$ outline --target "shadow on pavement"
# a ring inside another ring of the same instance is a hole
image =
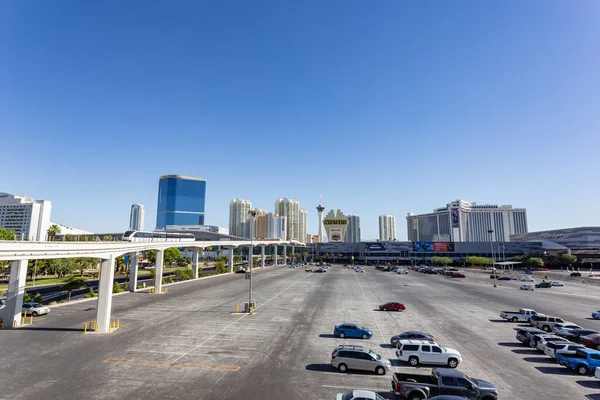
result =
[[[393,359],[391,360],[390,361],[392,366],[405,366],[409,364],[404,362],[398,359]]]
[[[522,359],[526,360],[524,361],[535,363],[552,364],[556,364],[556,363],[553,358],[545,357],[526,357]]]
[[[34,327],[27,326],[18,328],[16,329],[20,330],[43,331],[47,331],[66,332],[76,332],[80,333],[84,332],[84,328],[69,328],[47,327]]]
[[[559,375],[573,375],[573,372],[567,368],[563,367],[534,367],[541,372],[546,374]]]
[[[600,394],[589,394],[591,395],[586,395],[586,398],[590,400],[600,400]]]
[[[489,319],[490,322],[499,323],[509,323],[511,322],[503,319]]]
[[[535,355],[540,353],[536,350],[532,349],[518,349],[516,350],[511,350],[513,353],[527,355]]]
[[[327,372],[338,371],[329,364],[310,364],[305,367],[306,370],[320,372]]]
[[[600,387],[600,385],[597,380],[579,380],[575,382],[581,386],[592,389],[599,389]]]
[[[394,393],[389,391],[385,391],[387,392],[377,392],[381,397],[387,400],[397,399]]]
[[[396,347],[390,344],[380,344],[381,349],[382,348],[391,349],[397,348]]]
[[[324,338],[337,338],[339,337],[332,334],[320,334],[319,337]]]
[[[584,319],[594,321],[598,321],[600,320],[590,317],[588,317]]]
[[[518,342],[499,342],[497,343],[499,346],[506,347],[522,347],[523,345],[522,343]]]

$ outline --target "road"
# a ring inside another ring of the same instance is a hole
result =
[[[398,275],[368,267],[361,275],[334,265],[330,272],[322,274],[305,273],[302,269],[271,267],[256,273],[253,282],[257,307],[255,315],[235,314],[235,303],[247,301],[248,283],[240,273],[169,286],[168,294],[130,293],[113,297],[113,318],[121,320],[122,327],[109,335],[82,334],[80,323],[95,318],[95,301],[53,308],[50,316],[36,318],[32,327],[0,331],[4,362],[0,368],[0,399],[79,398],[106,399],[334,399],[336,393],[358,388],[378,390],[386,399],[392,399],[390,377],[358,372],[340,373],[330,367],[331,351],[339,344],[367,345],[392,361],[394,370],[430,372],[430,368],[413,368],[399,362],[388,345],[390,336],[406,330],[422,330],[434,335],[438,343],[460,350],[464,361],[458,368],[471,376],[494,382],[502,399],[531,400],[600,399],[600,384],[592,377],[581,377],[556,364],[542,354],[519,344],[515,338],[514,324],[498,320],[498,311],[525,307],[560,316],[587,327],[600,329],[600,322],[589,319],[591,312],[599,308],[600,296],[595,287],[578,284],[532,292],[519,291],[517,282],[501,282],[495,289],[487,276],[471,274],[464,280],[414,273]],[[332,336],[333,324],[356,322],[373,329],[372,340],[340,339]],[[404,312],[376,312],[377,305],[392,300],[402,301],[409,308]]]

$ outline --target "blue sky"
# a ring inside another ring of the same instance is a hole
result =
[[[98,232],[125,230],[132,202],[146,205],[146,228],[154,228],[159,175],[182,174],[208,178],[206,223],[228,226],[228,203],[233,197],[249,198],[255,206],[272,210],[276,197],[295,197],[309,212],[309,233],[317,230],[316,206],[322,193],[325,207],[361,215],[362,238],[377,238],[377,215],[396,214],[398,239],[406,239],[406,212],[424,213],[458,198],[483,203],[509,204],[527,208],[530,230],[600,224],[597,202],[600,196],[598,154],[600,135],[600,2],[594,1],[303,1],[169,2],[165,1],[27,2],[13,0],[0,5],[0,168],[0,191],[53,201],[52,221]]]

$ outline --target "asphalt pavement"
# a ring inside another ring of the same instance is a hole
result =
[[[391,376],[357,372],[341,373],[330,367],[331,353],[337,344],[365,345],[391,359],[395,371],[430,373],[431,368],[414,368],[395,360],[394,351],[388,344],[390,336],[406,330],[420,330],[433,334],[439,344],[459,350],[464,360],[458,369],[473,377],[488,380],[498,387],[501,399],[553,400],[578,399],[600,399],[600,384],[592,376],[581,377],[516,341],[514,328],[519,325],[499,320],[498,312],[524,307],[559,316],[589,328],[600,329],[600,321],[591,320],[590,313],[600,307],[600,295],[596,287],[574,283],[564,287],[528,292],[518,290],[519,283],[501,281],[496,289],[488,276],[470,273],[466,279],[454,279],[411,272],[407,275],[398,275],[368,267],[361,274],[334,265],[329,272],[320,274],[306,273],[302,268],[270,267],[253,274],[254,297],[257,307],[254,315],[235,314],[235,305],[248,301],[248,283],[243,274],[220,276],[168,286],[168,294],[154,295],[142,292],[113,297],[113,319],[119,319],[122,327],[109,335],[83,334],[81,323],[95,318],[96,300],[53,308],[49,316],[35,318],[33,326],[0,332],[4,361],[0,367],[0,399],[239,399],[335,399],[335,394],[358,388],[371,389],[390,399]],[[375,336],[370,340],[337,338],[332,336],[333,326],[345,322],[357,322],[372,329]],[[380,312],[376,306],[387,301],[399,301],[408,305],[405,312]]]

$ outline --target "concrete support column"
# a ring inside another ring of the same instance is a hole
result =
[[[234,273],[234,255],[233,253],[234,247],[227,246],[228,252],[229,250],[228,259],[229,273],[232,274]]]
[[[156,256],[155,267],[155,275],[154,294],[162,294],[163,267],[164,249],[162,250],[157,250]]]
[[[115,256],[111,254],[108,259],[101,261],[100,279],[97,306],[97,312],[96,316],[97,324],[97,333],[109,333],[112,302],[112,296],[114,281],[114,276]]]
[[[24,259],[11,262],[10,276],[4,315],[5,319],[5,327],[12,328],[20,326],[21,321],[23,298],[25,291],[25,287],[27,274],[28,260]]]
[[[284,245],[283,248],[283,254],[284,262],[283,264],[284,266],[287,265],[287,245]]]
[[[278,246],[276,245],[272,246],[274,247],[274,266],[275,266],[279,265],[277,263],[277,258]]]
[[[261,246],[261,268],[265,268],[265,250],[266,246],[262,245]]]
[[[198,267],[199,261],[199,249],[195,247],[192,251],[192,265],[193,277],[194,279],[198,279],[199,275],[199,269],[198,271],[199,265]]]
[[[135,254],[130,255],[130,260],[129,283],[129,291],[131,292],[135,292],[137,288],[138,272],[138,253],[133,253]]]

